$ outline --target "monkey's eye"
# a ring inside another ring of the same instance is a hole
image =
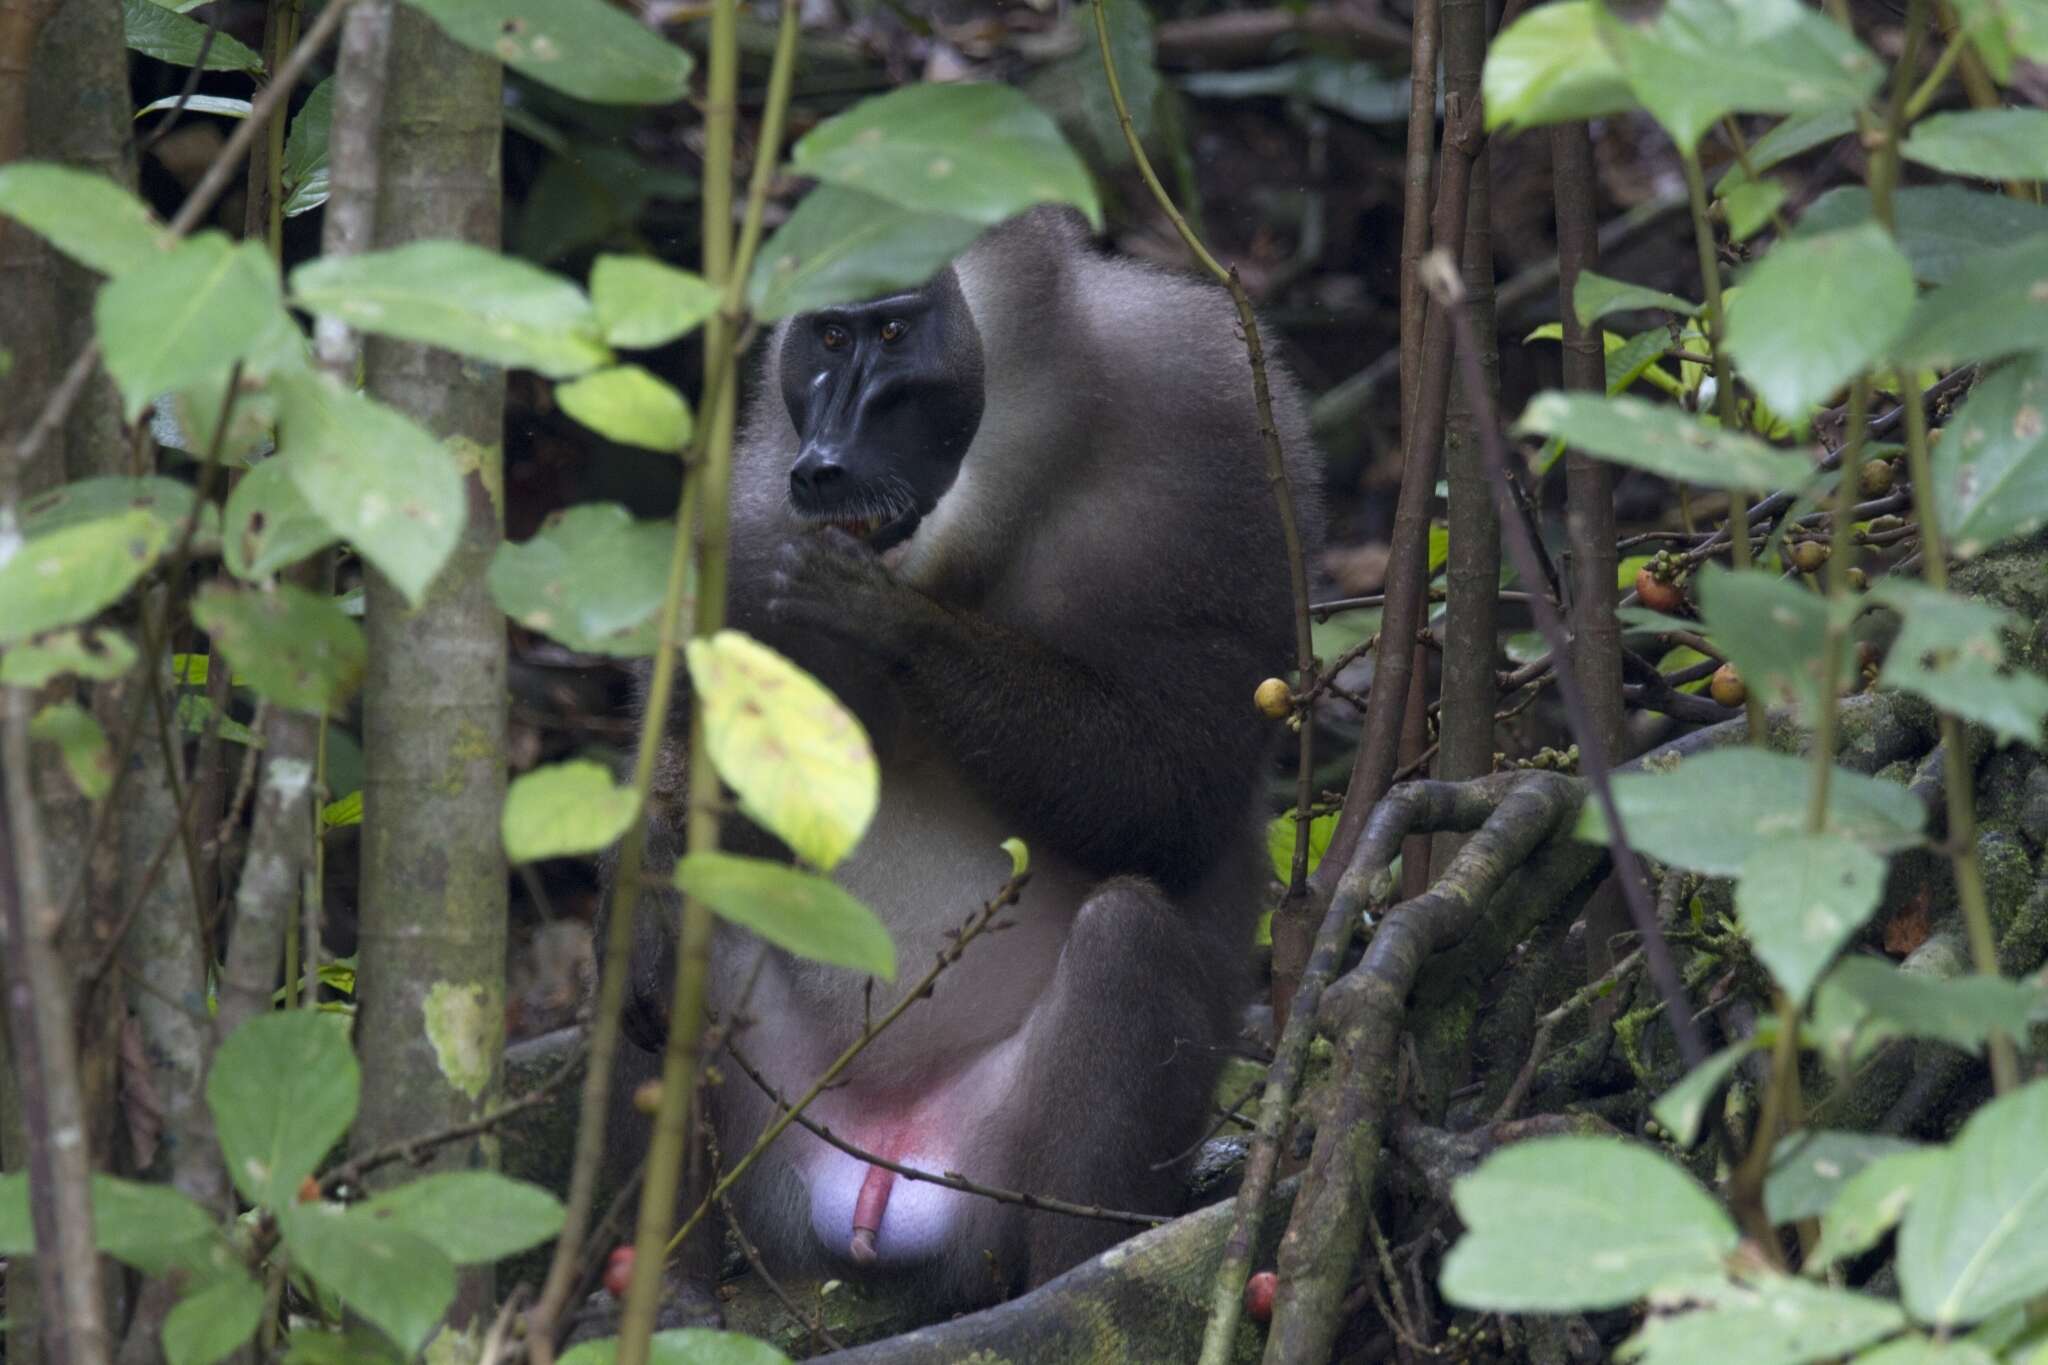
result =
[[[893,344],[902,338],[908,332],[908,324],[898,319],[890,319],[884,323],[880,330],[880,337],[886,343]]]
[[[850,333],[842,326],[832,324],[822,328],[821,341],[828,351],[841,351],[851,342]]]

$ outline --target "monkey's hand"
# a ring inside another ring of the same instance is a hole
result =
[[[779,549],[770,578],[768,610],[771,621],[785,630],[823,634],[892,665],[905,662],[950,617],[933,599],[897,579],[872,550],[853,536],[833,528],[796,535]]]

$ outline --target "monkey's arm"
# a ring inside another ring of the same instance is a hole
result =
[[[1123,621],[1112,628],[1077,611],[1074,646],[1096,645],[1093,657],[969,612],[953,610],[899,581],[849,537],[806,535],[784,545],[770,578],[769,617],[784,629],[822,633],[861,650],[883,669],[901,693],[917,730],[936,739],[996,806],[1016,814],[1025,833],[1047,839],[1091,872],[1145,874],[1173,893],[1191,888],[1241,830],[1268,737],[1248,698],[1261,670],[1253,641],[1223,626],[1197,633]]]

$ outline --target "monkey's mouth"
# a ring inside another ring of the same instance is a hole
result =
[[[883,553],[908,540],[915,532],[922,519],[922,512],[914,505],[898,513],[882,512],[855,517],[827,516],[813,518],[813,524],[827,525],[851,535],[860,540],[877,553]]]

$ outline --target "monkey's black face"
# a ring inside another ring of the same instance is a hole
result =
[[[800,441],[789,475],[789,503],[803,521],[845,529],[880,553],[906,541],[953,483],[982,419],[985,374],[979,336],[951,269],[918,291],[802,315],[787,330],[781,355],[782,392]]]

